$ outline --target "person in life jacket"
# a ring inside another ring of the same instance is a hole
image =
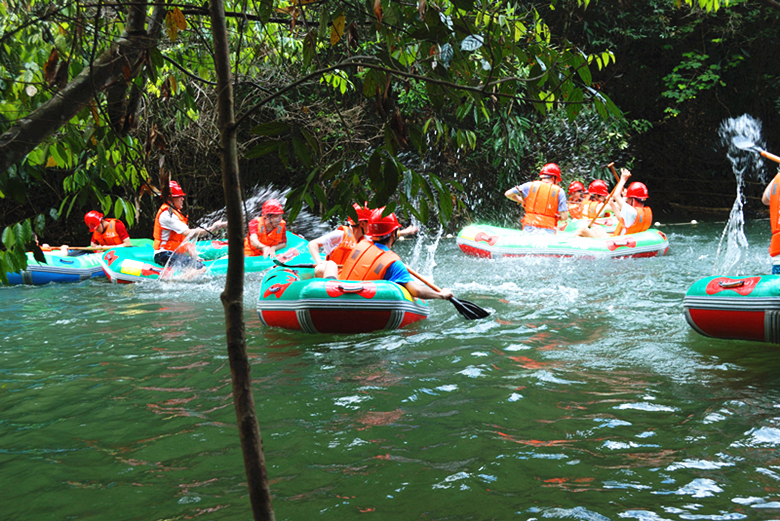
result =
[[[368,224],[372,211],[366,206],[361,207],[356,202],[353,206],[358,220],[355,222],[352,217],[348,217],[348,224],[340,226],[335,230],[309,242],[309,251],[316,264],[314,274],[315,278],[324,278],[326,271],[334,278],[338,271],[338,266],[343,265],[345,259],[362,239],[367,236]],[[321,248],[326,256],[324,261],[320,254]]]
[[[270,199],[262,205],[262,215],[251,220],[248,226],[249,230],[244,242],[244,250],[245,256],[260,256],[274,258],[276,251],[286,247],[287,242],[286,231],[286,223],[282,218],[284,210],[280,202],[275,199]]]
[[[338,274],[338,278],[342,280],[385,280],[393,282],[405,287],[412,296],[424,299],[448,299],[453,297],[452,292],[446,288],[436,291],[425,286],[413,279],[400,257],[391,250],[398,238],[398,233],[401,227],[394,213],[383,216],[384,208],[380,208],[372,211],[368,226],[368,231],[373,240],[364,239],[360,241],[345,260],[342,270]]]
[[[762,203],[769,206],[770,222],[770,226],[772,235],[769,247],[769,252],[772,262],[772,274],[776,275],[780,274],[780,170],[775,177],[766,187],[762,196]]]
[[[188,238],[209,234],[215,230],[226,226],[225,221],[218,221],[207,228],[197,227],[193,229],[188,227],[188,217],[181,212],[184,206],[185,193],[176,181],[169,181],[170,194],[167,201],[163,203],[156,214],[153,233],[154,262],[163,267],[170,262],[174,263],[179,267],[186,269],[204,270],[205,266],[199,260]]]
[[[509,189],[504,195],[511,200],[524,205],[525,213],[522,223],[524,232],[533,233],[555,234],[558,220],[568,220],[568,208],[565,192],[557,185],[561,180],[561,173],[559,167],[553,163],[545,164],[539,174],[540,179],[522,184]]]
[[[606,182],[597,178],[588,185],[587,196],[581,205],[582,218],[592,219],[598,215],[600,217],[606,217],[612,215],[610,206],[604,203],[610,194],[608,186]]]
[[[85,223],[92,235],[90,247],[96,250],[105,250],[120,247],[127,247],[132,246],[128,233],[124,224],[120,220],[110,218],[106,219],[102,213],[93,210],[87,213],[84,218]]]
[[[579,181],[572,181],[568,188],[568,208],[569,216],[573,219],[578,219],[582,218],[582,205],[585,194],[585,187],[583,183]]]
[[[631,174],[627,169],[621,169],[621,178],[615,189],[613,199],[609,202],[612,210],[618,218],[618,224],[614,232],[609,234],[599,227],[593,228],[583,228],[577,231],[578,236],[597,238],[607,238],[611,236],[618,236],[638,233],[648,230],[652,224],[652,210],[644,204],[649,195],[646,185],[640,182],[631,183],[624,192],[623,188]]]

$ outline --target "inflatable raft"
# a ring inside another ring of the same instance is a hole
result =
[[[559,232],[555,235],[525,234],[520,230],[503,228],[486,225],[470,225],[462,230],[457,237],[457,244],[464,253],[474,256],[495,259],[506,257],[537,256],[572,257],[607,257],[611,258],[634,257],[652,257],[666,254],[669,247],[667,237],[660,231],[652,229],[640,233],[604,239],[597,239],[578,237],[570,232]]]
[[[427,317],[430,309],[424,300],[413,298],[404,287],[390,281],[348,281],[313,278],[313,268],[293,269],[277,267],[269,271],[263,279],[257,306],[258,315],[263,323],[267,326],[312,333],[362,333],[379,330],[392,330],[401,328]]]
[[[687,291],[683,301],[684,312],[688,324],[701,335],[715,338],[751,340],[780,344],[780,275],[757,275],[744,277],[715,276],[702,279],[693,284]]]
[[[25,284],[30,285],[40,285],[53,282],[62,283],[77,282],[99,277],[106,276],[99,262],[104,252],[90,253],[70,250],[70,254],[64,254],[60,249],[43,252],[46,263],[36,261],[32,252],[27,252],[27,269],[21,272],[7,273],[9,285]],[[153,242],[148,239],[130,239],[134,246],[142,246],[149,245]]]
[[[174,266],[160,266],[154,262],[154,251],[150,240],[148,246],[141,248],[119,248],[105,252],[99,259],[100,265],[112,283],[132,283],[148,280],[175,279],[182,275]],[[228,246],[226,241],[212,240],[195,243],[198,256],[207,267],[206,273],[212,275],[223,275],[227,272],[228,258]],[[287,247],[277,251],[276,258],[281,261],[312,262],[308,249],[308,241],[288,230],[287,235]],[[259,272],[274,266],[272,259],[259,256],[254,257],[245,257],[245,269],[247,273]]]

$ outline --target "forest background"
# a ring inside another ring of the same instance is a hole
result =
[[[610,177],[606,162],[628,167],[649,187],[656,220],[725,219],[736,195],[735,180],[717,132],[723,120],[748,114],[762,122],[766,150],[780,151],[780,69],[777,65],[780,4],[771,0],[682,2],[671,0],[497,2],[485,5],[469,0],[450,2],[338,2],[332,1],[266,2],[239,0],[226,3],[236,105],[242,189],[247,196],[256,185],[292,189],[287,207],[295,214],[305,204],[317,216],[345,218],[349,199],[396,206],[403,217],[433,223],[434,213],[451,233],[473,218],[511,225],[520,214],[500,196],[508,187],[533,178],[545,162],[557,162],[564,173],[564,183]],[[39,114],[47,102],[73,85],[129,28],[132,2],[0,0],[0,223],[6,248],[36,229],[49,244],[87,245],[89,238],[81,218],[91,208],[126,220],[134,237],[150,237],[159,198],[148,194],[164,178],[176,179],[187,190],[190,216],[195,219],[223,206],[215,73],[208,10],[197,3],[149,3],[129,37],[136,51],[116,51],[121,73],[92,86],[92,94],[66,104],[82,104],[73,116]],[[765,179],[748,179],[746,210],[757,217],[765,210],[758,202]],[[24,120],[35,146],[23,151],[12,150]],[[52,132],[35,131],[59,116]],[[345,67],[347,60],[362,62],[361,66]]]

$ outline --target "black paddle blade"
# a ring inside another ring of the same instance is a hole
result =
[[[294,265],[286,264],[274,258],[272,260],[275,265],[287,268],[294,269],[300,269],[313,268],[317,266],[314,264],[300,264]]]
[[[460,300],[453,296],[449,300],[463,317],[469,320],[481,319],[487,317],[491,314],[486,310],[469,301]]]

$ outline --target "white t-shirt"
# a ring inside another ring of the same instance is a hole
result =
[[[189,228],[188,225],[183,222],[177,217],[176,213],[166,210],[160,214],[159,220],[162,231],[161,232],[161,242],[166,243],[170,236],[171,230],[176,233],[181,234],[185,234]],[[154,251],[155,254],[166,250],[160,249]]]
[[[621,235],[625,234],[628,228],[630,228],[635,222],[638,216],[637,209],[627,203],[625,203],[621,206],[620,213],[620,217],[622,218],[625,228],[622,230]]]

